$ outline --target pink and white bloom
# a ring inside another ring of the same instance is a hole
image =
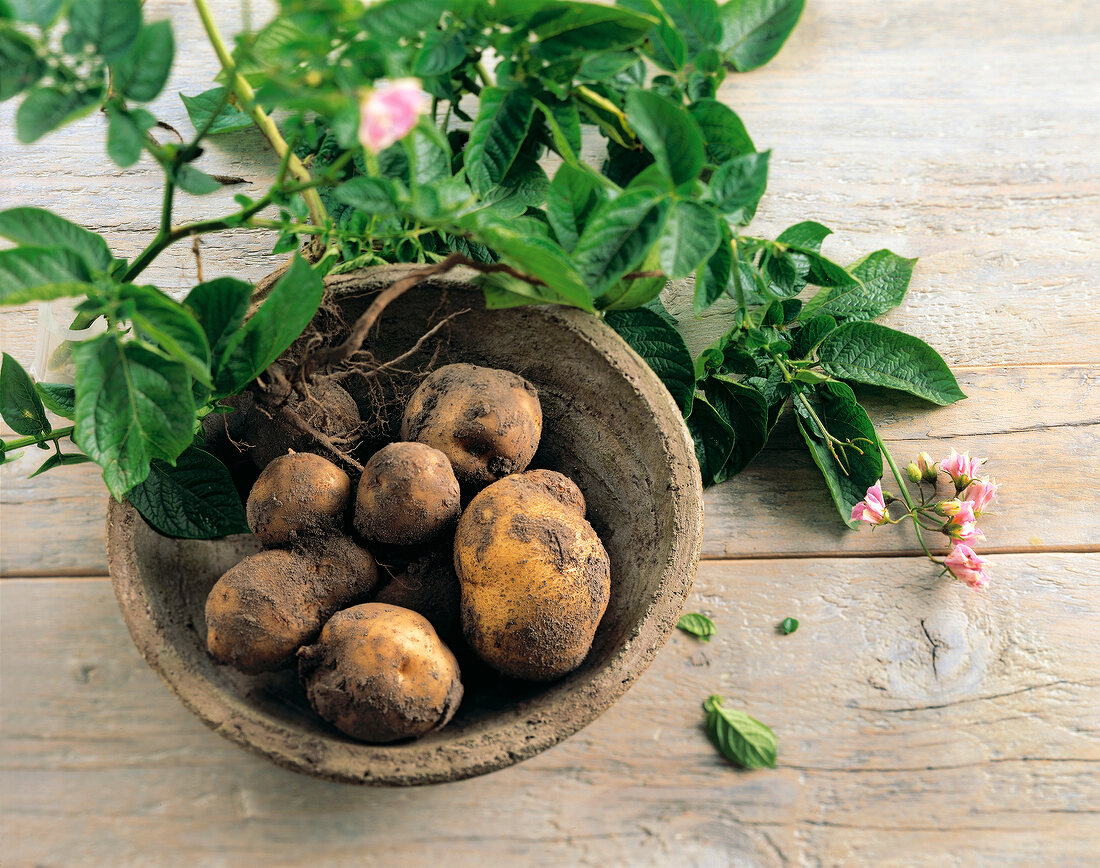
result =
[[[959,455],[953,448],[951,454],[940,463],[940,469],[949,475],[954,483],[957,490],[962,490],[978,477],[983,459],[972,458],[967,454]]]
[[[1000,485],[990,478],[982,478],[971,482],[962,494],[962,498],[972,503],[974,516],[981,516],[982,511],[992,502]]]
[[[358,138],[363,147],[373,153],[379,153],[405,136],[416,124],[420,116],[428,110],[429,98],[422,88],[419,80],[415,78],[406,78],[390,81],[379,81],[375,87],[364,92],[360,105],[360,122]]]
[[[972,503],[967,500],[949,502],[958,504],[958,508],[943,526],[942,531],[952,539],[967,543],[986,539],[978,526]]]
[[[969,546],[963,543],[957,543],[944,562],[945,567],[958,579],[972,589],[979,589],[985,586],[990,579],[987,571],[988,561],[980,556]]]
[[[880,481],[868,489],[864,499],[854,506],[851,515],[852,520],[865,521],[873,527],[888,523],[889,515],[881,488]]]
[[[939,470],[939,466],[927,452],[921,452],[918,457],[916,463],[924,482],[935,482],[938,476]]]
[[[956,498],[939,502],[935,508],[938,514],[948,517],[956,516],[962,508],[962,501]]]

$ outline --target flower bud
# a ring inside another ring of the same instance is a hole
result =
[[[950,455],[941,462],[941,469],[951,477],[957,491],[961,491],[977,478],[980,471],[980,466],[984,459],[972,458],[967,454],[960,455],[953,449]]]
[[[973,549],[964,543],[955,544],[950,554],[944,561],[944,565],[951,573],[955,577],[972,589],[981,589],[989,580],[987,560],[977,555]]]
[[[921,452],[916,461],[924,482],[936,482],[939,472],[939,466],[927,452]]]
[[[922,481],[922,472],[916,463],[910,463],[905,470],[910,481],[914,483],[918,483]]]
[[[962,507],[962,502],[957,499],[951,499],[940,502],[936,505],[935,510],[939,515],[950,517],[958,514]]]

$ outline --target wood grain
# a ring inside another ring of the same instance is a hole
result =
[[[924,402],[881,393],[867,395],[868,410],[902,466],[923,450],[941,458],[952,447],[990,458],[986,469],[1003,483],[996,511],[983,521],[990,551],[1096,550],[1100,545],[1096,516],[1100,511],[1100,491],[1077,480],[1100,452],[1100,379],[1093,368],[1069,366],[964,369],[959,372],[962,388],[972,397],[951,407],[930,409]],[[841,553],[859,556],[919,551],[910,529],[900,527],[849,532],[836,514],[820,476],[788,418],[775,430],[772,445],[739,476],[707,492],[703,557],[800,556]],[[32,449],[18,461],[0,468],[0,505],[7,517],[0,528],[0,575],[106,574],[103,540],[106,495],[96,466],[57,469],[34,479],[26,478],[43,458]],[[49,525],[63,516],[65,544],[43,547],[33,531]],[[1052,409],[1056,414],[1049,423],[1042,420]],[[890,479],[885,487],[898,489]]]
[[[474,781],[410,791],[364,790],[302,778],[243,752],[201,726],[165,689],[132,649],[106,580],[11,580],[1,586],[4,702],[2,796],[6,864],[303,864],[480,864],[486,857],[529,864],[732,865],[1084,865],[1092,856],[1100,807],[1100,664],[1093,650],[1100,608],[1100,556],[995,556],[996,583],[983,595],[935,577],[925,561],[909,558],[715,561],[703,564],[689,607],[712,615],[720,632],[709,644],[678,633],[639,684],[594,724],[561,745],[519,766]],[[740,773],[717,756],[700,728],[702,699],[714,691],[771,725],[780,741],[778,770]],[[798,632],[785,638],[774,627],[787,614],[802,620]]]

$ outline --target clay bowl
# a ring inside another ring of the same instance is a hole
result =
[[[486,311],[480,294],[459,273],[414,289],[387,310],[372,349],[380,360],[405,352],[440,315],[469,308],[440,331],[441,340],[402,366],[423,371],[428,365],[460,361],[518,371],[538,388],[545,418],[543,442],[532,466],[560,470],[578,482],[588,500],[588,516],[608,550],[612,568],[611,599],[588,658],[580,668],[558,682],[540,685],[463,674],[467,696],[451,725],[417,741],[378,746],[353,741],[322,721],[309,707],[293,670],[249,677],[217,664],[205,651],[204,603],[210,587],[225,570],[259,547],[250,535],[207,541],[174,540],[155,533],[130,506],[111,501],[107,524],[108,560],[121,612],[140,651],[187,707],[215,731],[287,768],[331,780],[380,785],[412,785],[457,780],[489,772],[524,760],[568,737],[603,713],[643,673],[673,631],[696,571],[702,527],[701,484],[690,437],[674,402],[647,365],[605,324],[577,310],[544,307]],[[351,322],[378,291],[406,272],[396,265],[329,279],[346,321]],[[367,419],[372,399],[349,385]]]

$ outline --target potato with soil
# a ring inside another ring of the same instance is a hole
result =
[[[365,466],[357,488],[354,526],[357,533],[368,541],[394,545],[414,545],[428,541],[457,520],[461,510],[459,485],[447,456],[437,449],[417,442],[400,442],[387,445],[372,456]]]
[[[449,546],[434,548],[413,561],[381,588],[374,598],[374,602],[390,604],[413,610],[427,619],[444,642],[458,653],[458,645],[462,640],[460,585],[453,564],[453,547]]]
[[[323,379],[310,384],[310,398],[304,398],[297,392],[290,393],[285,406],[300,416],[309,426],[325,435],[350,453],[358,441],[362,422],[357,404],[348,392],[336,383]],[[249,456],[261,470],[275,459],[292,451],[324,451],[324,447],[315,439],[268,409],[262,400],[257,399],[243,420],[243,439],[250,447]]]
[[[351,495],[351,480],[344,471],[323,457],[309,453],[289,453],[274,460],[261,472],[249,495],[246,506],[246,518],[253,533],[267,546],[275,547],[290,545],[300,538],[315,536],[342,528]]]
[[[463,630],[466,640],[483,660],[505,675],[539,681],[557,679],[578,667],[587,655],[610,596],[610,569],[608,556],[597,534],[586,520],[584,496],[570,479],[553,471],[538,470],[509,476],[485,488],[472,500],[458,523],[455,541],[455,566],[461,585]]]
[[[465,364],[450,364],[435,370],[418,387],[406,407],[401,428],[401,439],[421,442],[440,450],[448,457],[461,484],[483,485],[525,469],[537,450],[542,430],[542,413],[536,389],[523,378],[511,372]]]
[[[247,557],[224,574],[213,587],[206,601],[207,648],[216,659],[244,672],[253,673],[283,668],[292,663],[298,649],[316,638],[325,622],[335,611],[368,598],[378,584],[378,568],[371,554],[343,534],[335,534],[305,549],[264,551]]]
[[[379,603],[367,603],[337,613],[325,625],[316,644],[302,648],[298,653],[300,677],[310,702],[319,715],[352,738],[379,744],[423,735],[447,725],[459,706],[463,693],[457,661],[427,620],[411,610]]]

